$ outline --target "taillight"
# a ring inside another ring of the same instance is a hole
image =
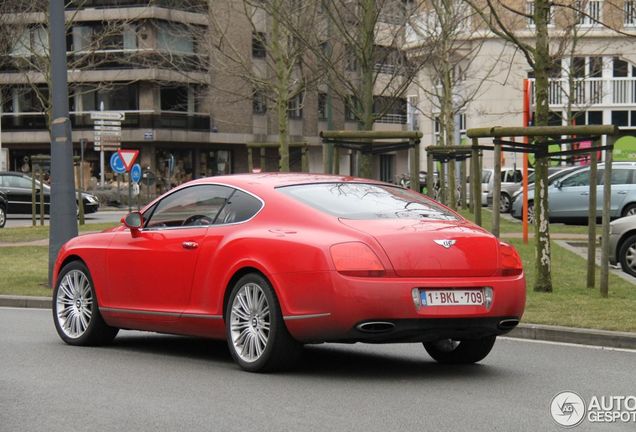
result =
[[[522,262],[520,257],[514,247],[506,243],[500,242],[499,250],[500,252],[500,256],[501,274],[504,276],[513,276],[521,274],[523,270]]]
[[[379,277],[385,275],[385,269],[376,254],[366,244],[359,242],[349,242],[332,245],[330,249],[331,255],[335,265],[336,270],[340,273],[350,276],[369,277]]]

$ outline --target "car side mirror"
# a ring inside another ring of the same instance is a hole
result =
[[[130,213],[124,217],[121,221],[126,227],[130,229],[133,234],[137,232],[142,228],[143,224],[143,215],[139,212],[135,211]]]
[[[562,182],[560,180],[556,180],[553,185],[554,185],[555,188],[560,189],[562,188]]]

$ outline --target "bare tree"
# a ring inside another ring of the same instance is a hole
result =
[[[421,56],[408,57],[403,49],[405,31],[411,9],[410,3],[397,0],[319,0],[323,25],[316,32],[300,31],[295,34],[314,54],[316,62],[314,66],[323,70],[330,89],[343,101],[349,114],[356,119],[360,130],[372,130],[375,122],[400,105],[405,107],[404,95],[407,89],[416,76],[422,64],[429,60],[424,49]],[[365,177],[372,176],[371,155],[363,154],[359,157],[358,174]]]
[[[255,112],[266,112],[268,105],[275,107],[280,159],[279,164],[280,171],[289,171],[289,126],[290,112],[297,112],[302,109],[305,93],[311,89],[318,76],[315,70],[306,67],[310,51],[296,35],[302,32],[312,32],[316,27],[317,3],[291,0],[244,0],[240,1],[224,0],[214,0],[211,5],[209,43],[211,50],[210,70],[214,76],[212,83],[214,90],[222,93],[227,102],[251,99]],[[251,39],[251,45],[246,43],[246,36]]]
[[[593,13],[589,8],[591,1],[571,1],[555,2],[548,0],[537,0],[533,2],[514,2],[502,0],[465,0],[481,18],[488,30],[498,37],[511,44],[523,55],[533,72],[535,83],[535,99],[534,126],[547,126],[550,120],[549,97],[551,72],[554,68],[555,60],[567,52],[572,52],[572,32],[563,32],[560,24],[567,28],[586,22],[610,27],[607,23],[600,23],[600,16]],[[537,157],[535,164],[535,172],[536,180],[534,205],[536,253],[536,277],[534,291],[552,292],[550,235],[548,220],[548,187],[547,180],[548,157]],[[533,37],[529,38],[522,33],[530,20],[535,31]],[[575,16],[576,21],[559,22],[554,23],[554,16]],[[537,138],[536,144],[542,145],[546,143],[546,138]],[[551,27],[556,23],[554,32]]]
[[[456,119],[482,91],[484,85],[499,68],[507,66],[500,63],[506,47],[502,46],[501,52],[485,70],[474,63],[482,50],[484,39],[471,38],[474,27],[475,13],[466,2],[453,0],[425,0],[420,3],[416,13],[412,15],[409,21],[409,29],[417,42],[413,44],[415,52],[419,46],[425,46],[430,59],[423,67],[427,80],[416,80],[414,83],[425,98],[431,109],[421,110],[422,114],[439,124],[439,145],[455,145],[457,141],[456,132]],[[449,164],[448,180],[446,184],[443,174],[440,177],[443,201],[448,203],[451,208],[456,208],[455,179],[455,164]]]

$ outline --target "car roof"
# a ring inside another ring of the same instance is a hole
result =
[[[304,184],[327,183],[360,183],[387,184],[380,181],[349,176],[322,174],[294,173],[275,173],[270,173],[240,174],[209,177],[199,179],[186,183],[187,185],[202,184],[218,184],[220,183],[250,190],[257,189],[273,189],[284,186],[288,186]]]

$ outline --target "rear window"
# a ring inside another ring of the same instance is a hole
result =
[[[386,185],[351,183],[320,183],[279,187],[279,191],[322,212],[341,218],[361,220],[378,219],[394,219],[398,218],[415,219],[450,220],[459,220],[456,215],[435,202],[423,196],[412,191]]]

